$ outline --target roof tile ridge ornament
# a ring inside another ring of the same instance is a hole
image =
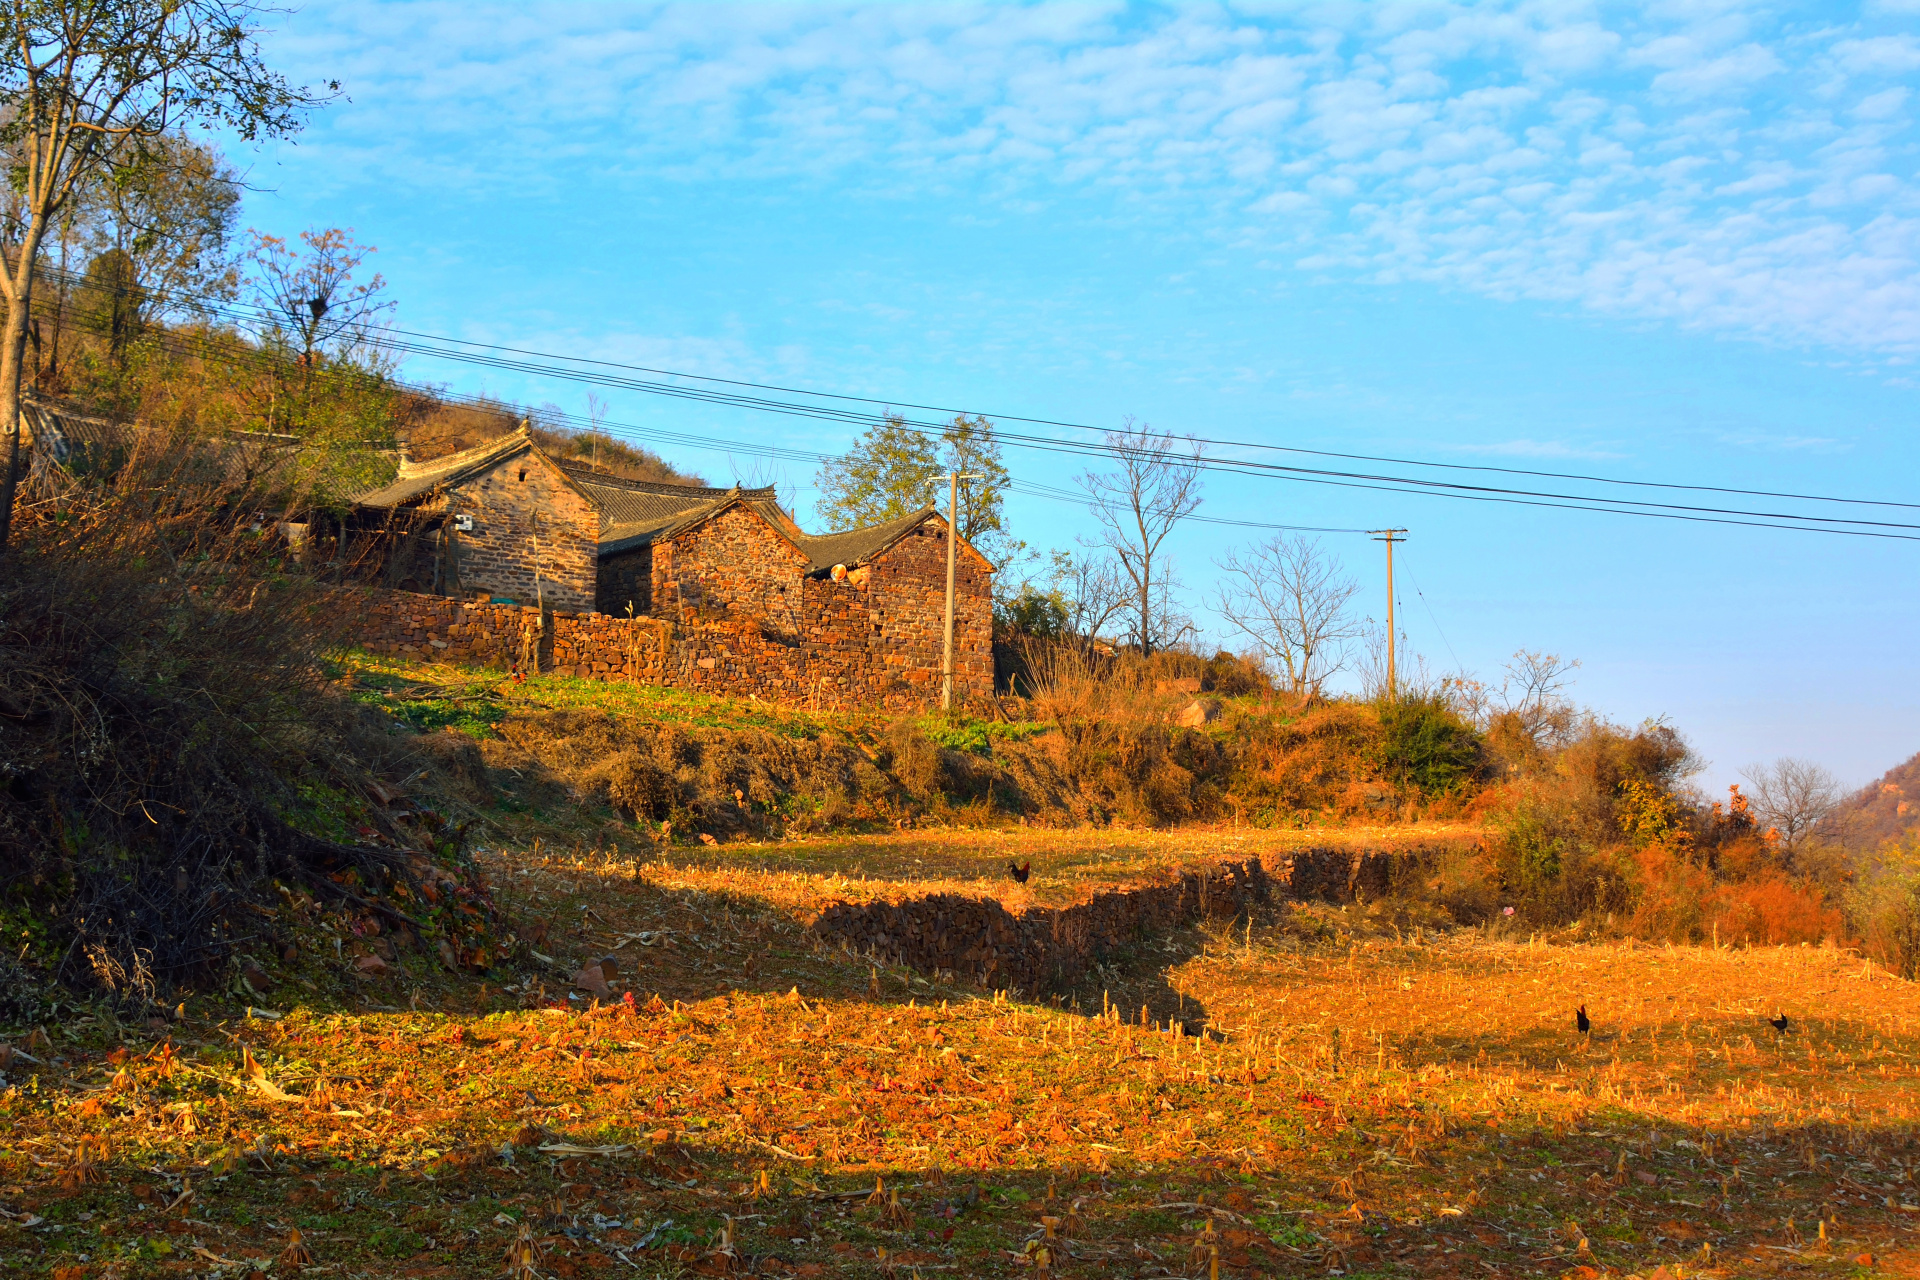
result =
[[[455,452],[424,460],[406,457],[401,462],[395,481],[414,479],[433,472],[454,472],[465,466],[496,455],[508,454],[522,446],[531,444],[530,437],[522,438],[523,433],[517,430],[496,436]]]

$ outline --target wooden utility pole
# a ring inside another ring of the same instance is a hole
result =
[[[948,526],[942,681],[942,711],[951,711],[954,659],[955,585],[957,545],[957,487],[960,480],[985,479],[982,475],[956,472],[928,479],[929,485],[945,481],[949,487]]]
[[[1387,619],[1388,623],[1387,666],[1387,691],[1390,699],[1397,697],[1396,646],[1397,642],[1393,562],[1393,547],[1396,542],[1405,541],[1406,528],[1393,528],[1370,531],[1375,540],[1385,542],[1387,554]]]

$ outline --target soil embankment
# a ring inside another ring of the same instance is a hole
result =
[[[1384,852],[1310,847],[1277,855],[1270,869],[1258,856],[1179,873],[1155,882],[1104,889],[1068,906],[1031,905],[1013,909],[992,897],[953,893],[825,906],[813,921],[810,929],[821,940],[928,973],[947,972],[991,988],[1016,990],[1031,996],[1070,986],[1104,956],[1196,919],[1231,918],[1276,896],[1340,901],[1383,893],[1392,879],[1393,855]]]

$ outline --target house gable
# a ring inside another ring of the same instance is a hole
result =
[[[798,636],[802,626],[802,581],[810,564],[805,554],[754,504],[736,498],[653,541],[650,596],[653,616],[688,618],[755,618],[775,634]]]
[[[561,467],[530,446],[503,450],[500,456],[462,475],[442,491],[456,571],[450,580],[460,594],[484,593],[568,611],[592,611],[596,602],[599,513]],[[470,518],[470,528],[460,528],[462,516]]]

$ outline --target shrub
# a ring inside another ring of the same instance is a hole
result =
[[[1372,778],[1381,747],[1382,727],[1378,713],[1369,705],[1340,701],[1319,704],[1290,721],[1271,714],[1245,725],[1236,745],[1239,761],[1230,790],[1256,823],[1265,824],[1339,808],[1355,782]]]
[[[1479,736],[1439,697],[1410,697],[1381,703],[1377,710],[1382,732],[1375,756],[1381,773],[1397,785],[1424,795],[1444,795],[1465,787],[1481,774],[1482,754]]]
[[[1886,841],[1878,851],[1864,859],[1846,896],[1846,914],[1855,933],[1860,937],[1869,956],[1907,979],[1920,979],[1920,832],[1909,831],[1902,839]]]
[[[60,979],[141,997],[205,976],[262,927],[253,907],[277,903],[276,881],[304,887],[316,898],[387,918],[389,927],[417,926],[386,897],[414,877],[405,848],[352,844],[315,808],[353,806],[357,823],[444,853],[456,845],[431,830],[404,831],[360,801],[364,764],[389,749],[351,704],[333,694],[317,656],[314,612],[298,584],[278,577],[271,547],[243,520],[229,517],[249,495],[229,490],[201,444],[184,439],[146,441],[114,476],[23,506],[15,545],[0,561],[0,905],[40,921],[46,937],[35,949]]]

